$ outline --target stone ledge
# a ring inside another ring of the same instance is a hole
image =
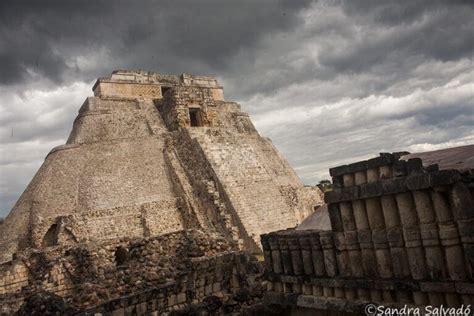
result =
[[[291,294],[274,292],[265,292],[264,301],[268,304],[277,304],[283,306],[305,307],[308,308],[322,310],[329,310],[346,311],[360,313],[364,311],[364,308],[367,302],[362,302],[350,301],[338,298],[318,297],[310,295],[300,295],[292,293]]]
[[[414,174],[404,177],[393,178],[385,179],[374,182],[357,185],[345,188],[337,188],[325,194],[325,203],[334,203],[381,196],[384,195],[402,193],[408,190],[413,191],[450,185],[462,180],[462,177],[459,171],[455,170],[442,170],[425,173]]]
[[[341,176],[345,174],[353,173],[383,166],[388,166],[393,165],[398,158],[396,154],[384,153],[380,153],[380,156],[365,161],[361,161],[347,165],[340,166],[329,169],[329,174],[333,177]]]
[[[393,279],[389,280],[369,279],[359,279],[333,278],[324,278],[313,276],[299,276],[278,274],[270,272],[267,272],[264,277],[271,282],[278,282],[305,285],[303,284],[330,287],[341,287],[347,289],[366,289],[389,290],[395,290],[418,291],[440,293],[451,293],[474,294],[474,285],[470,283],[460,282],[418,282],[414,281]]]

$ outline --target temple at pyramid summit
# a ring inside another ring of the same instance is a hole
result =
[[[184,230],[195,229],[211,232],[235,243],[238,247],[255,253],[260,251],[259,236],[264,233],[296,226],[322,202],[322,194],[317,187],[304,186],[288,163],[279,153],[270,140],[259,135],[247,113],[242,112],[239,104],[224,100],[223,89],[214,78],[184,74],[180,76],[166,75],[151,72],[118,70],[113,72],[109,78],[99,78],[93,87],[94,96],[87,98],[80,109],[66,144],[52,149],[42,165],[6,219],[0,230],[0,251],[2,261],[8,261],[22,250],[135,237],[151,237]]]

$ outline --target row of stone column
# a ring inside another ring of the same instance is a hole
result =
[[[267,271],[277,275],[292,276],[307,276],[324,281],[333,279],[349,281],[358,279],[367,282],[378,279],[377,273],[379,256],[377,254],[378,248],[372,249],[373,253],[369,260],[363,257],[367,252],[355,250],[346,242],[344,247],[345,233],[340,233],[313,231],[303,233],[262,235],[262,243]],[[404,288],[392,290],[376,288],[358,287],[338,286],[322,282],[318,285],[307,285],[305,280],[309,279],[304,277],[300,279],[295,279],[291,282],[281,282],[275,285],[274,291],[293,293],[298,293],[311,287],[312,295],[319,296],[355,299],[378,302],[397,302],[414,303],[418,305],[425,305],[429,304],[436,305],[447,304],[451,306],[456,306],[462,302],[472,302],[472,296],[454,292],[430,291]],[[371,262],[374,275],[370,277],[364,275],[365,270]],[[407,278],[406,282],[411,283],[413,278]],[[394,277],[390,277],[394,281],[398,280]],[[407,271],[411,268],[408,264]],[[363,265],[364,260],[368,260]]]
[[[324,232],[312,231],[309,233],[291,235],[293,234],[269,234],[260,236],[267,270],[276,274],[295,275],[310,275],[320,277],[334,277],[338,275],[337,257],[335,251],[335,246],[333,238],[333,233],[329,231]]]
[[[457,280],[473,279],[473,228],[474,214],[471,194],[468,187],[463,183],[457,183],[449,188],[435,188],[382,196],[368,199],[329,204],[330,212],[339,212],[342,221],[343,231],[331,233],[326,232],[315,234],[310,238],[292,234],[282,235],[277,239],[273,237],[268,240],[275,262],[272,267],[276,273],[295,274],[308,274],[323,275],[323,270],[328,276],[335,275],[336,269],[342,277],[377,277],[386,279],[395,278],[399,279],[410,278],[417,280]],[[311,262],[304,262],[303,257]],[[313,265],[313,270],[308,269]]]
[[[472,290],[458,290],[466,284],[472,284],[474,267],[474,210],[472,181],[455,170],[438,171],[436,166],[424,169],[420,159],[401,160],[391,155],[332,169],[335,191],[326,197],[332,228],[332,232],[310,231],[285,231],[262,236],[262,243],[268,271],[287,276],[304,276],[294,283],[291,278],[274,286],[284,291],[301,291],[321,295],[376,301],[389,301],[394,297],[397,302],[412,302],[418,305],[438,305],[446,303],[450,306],[472,302]],[[323,285],[332,278],[347,282],[376,280],[396,284],[405,282],[416,285],[411,290],[395,288],[391,291],[373,288]],[[322,281],[322,285],[306,285],[307,276]],[[436,284],[446,286],[447,291],[437,288]],[[428,289],[420,284],[429,284]],[[449,290],[449,286],[457,288]]]
[[[472,270],[472,226],[474,214],[472,198],[466,184],[458,183],[448,188],[433,188],[425,190],[409,191],[396,194],[329,204],[329,210],[332,218],[339,216],[341,229],[335,229],[335,243],[337,250],[343,252],[347,251],[353,277],[407,278],[411,277],[415,280],[429,279],[440,280],[462,280],[473,277]]]

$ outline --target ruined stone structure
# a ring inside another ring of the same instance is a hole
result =
[[[144,72],[115,71],[110,78],[98,80],[94,87],[94,97],[88,98],[80,110],[67,144],[52,150],[36,175],[0,228],[0,315],[62,314],[67,315],[213,315],[230,314],[253,315],[362,315],[368,303],[392,307],[457,306],[474,304],[474,145],[420,154],[396,153],[330,169],[334,190],[325,194],[326,205],[320,206],[322,199],[319,188],[305,187],[268,139],[262,138],[238,104],[223,100],[222,89],[213,78],[184,75],[180,77]],[[264,256],[263,264],[254,256],[261,248]]]
[[[49,153],[40,169],[5,221],[0,232],[0,251],[4,261],[22,249],[125,237],[146,237],[193,228],[213,230],[233,239],[244,249],[258,252],[259,234],[294,226],[312,211],[313,207],[321,203],[319,189],[304,187],[290,166],[279,154],[269,139],[261,137],[255,129],[248,115],[242,112],[238,104],[224,100],[222,88],[214,78],[187,75],[167,76],[146,72],[115,71],[110,78],[98,80],[94,86],[94,97],[87,98],[80,110],[66,145],[55,148]]]
[[[99,79],[93,87],[94,97],[88,97],[80,109],[66,144],[53,149],[0,228],[0,290],[6,310],[15,310],[26,296],[45,290],[60,296],[82,309],[144,289],[157,287],[156,293],[165,291],[172,303],[176,293],[178,303],[161,305],[159,310],[184,305],[183,292],[187,301],[196,303],[206,295],[226,289],[230,294],[243,287],[234,282],[218,285],[221,279],[194,282],[196,269],[190,259],[196,257],[203,261],[211,260],[205,249],[218,239],[223,247],[212,256],[230,255],[237,261],[226,266],[231,277],[240,263],[238,250],[260,253],[259,234],[296,226],[322,202],[322,194],[317,187],[305,187],[269,140],[260,136],[246,113],[242,112],[238,104],[224,100],[223,89],[214,78],[187,75],[171,76],[139,71],[114,71],[109,78]],[[194,241],[192,231],[206,232],[202,254],[182,257],[173,254]],[[178,276],[170,272],[171,268],[153,258],[155,252],[166,258],[185,262]],[[163,290],[164,285],[155,281],[164,279],[186,284],[172,290]],[[98,293],[96,298],[73,302],[73,297],[82,297],[89,292],[88,287]],[[146,269],[148,265],[154,266],[153,274]],[[147,249],[136,250],[140,243]],[[158,240],[158,246],[148,246]],[[135,269],[139,275],[129,275]],[[129,263],[137,266],[125,268]]]
[[[177,310],[185,311],[191,308],[209,310],[217,309],[234,312],[257,305],[261,297],[260,265],[252,255],[235,250],[225,239],[216,238],[197,230],[184,230],[148,238],[125,238],[97,243],[92,242],[63,247],[50,247],[40,250],[31,249],[20,253],[16,259],[0,267],[0,290],[0,315],[10,315],[21,307],[19,315],[30,315],[33,311],[42,316],[41,306],[59,305],[46,300],[30,304],[39,295],[55,295],[69,309],[59,311],[61,315],[155,315]]]
[[[426,305],[452,307],[467,306],[474,303],[474,160],[474,145],[418,155],[394,154],[383,154],[376,158],[330,169],[334,190],[325,194],[332,230],[286,230],[262,235],[262,239],[268,283],[266,297],[266,302],[288,308],[297,314],[306,315],[322,310],[336,314],[363,314],[368,303],[401,308],[406,304],[411,307],[418,307],[423,311]],[[429,166],[426,161],[437,161]]]

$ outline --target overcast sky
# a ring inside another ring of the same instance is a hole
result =
[[[170,74],[187,73],[216,76],[224,87],[226,99],[241,103],[244,111],[249,112],[260,133],[271,138],[306,184],[317,184],[319,180],[329,177],[327,171],[331,167],[372,157],[379,153],[405,150],[416,152],[474,143],[474,72],[473,65],[474,43],[474,1],[468,1],[253,1],[96,1],[2,1],[0,5],[0,216],[7,214],[35,173],[52,147],[65,143],[78,109],[86,97],[92,95],[91,87],[97,77],[109,75],[113,69],[141,69]]]

